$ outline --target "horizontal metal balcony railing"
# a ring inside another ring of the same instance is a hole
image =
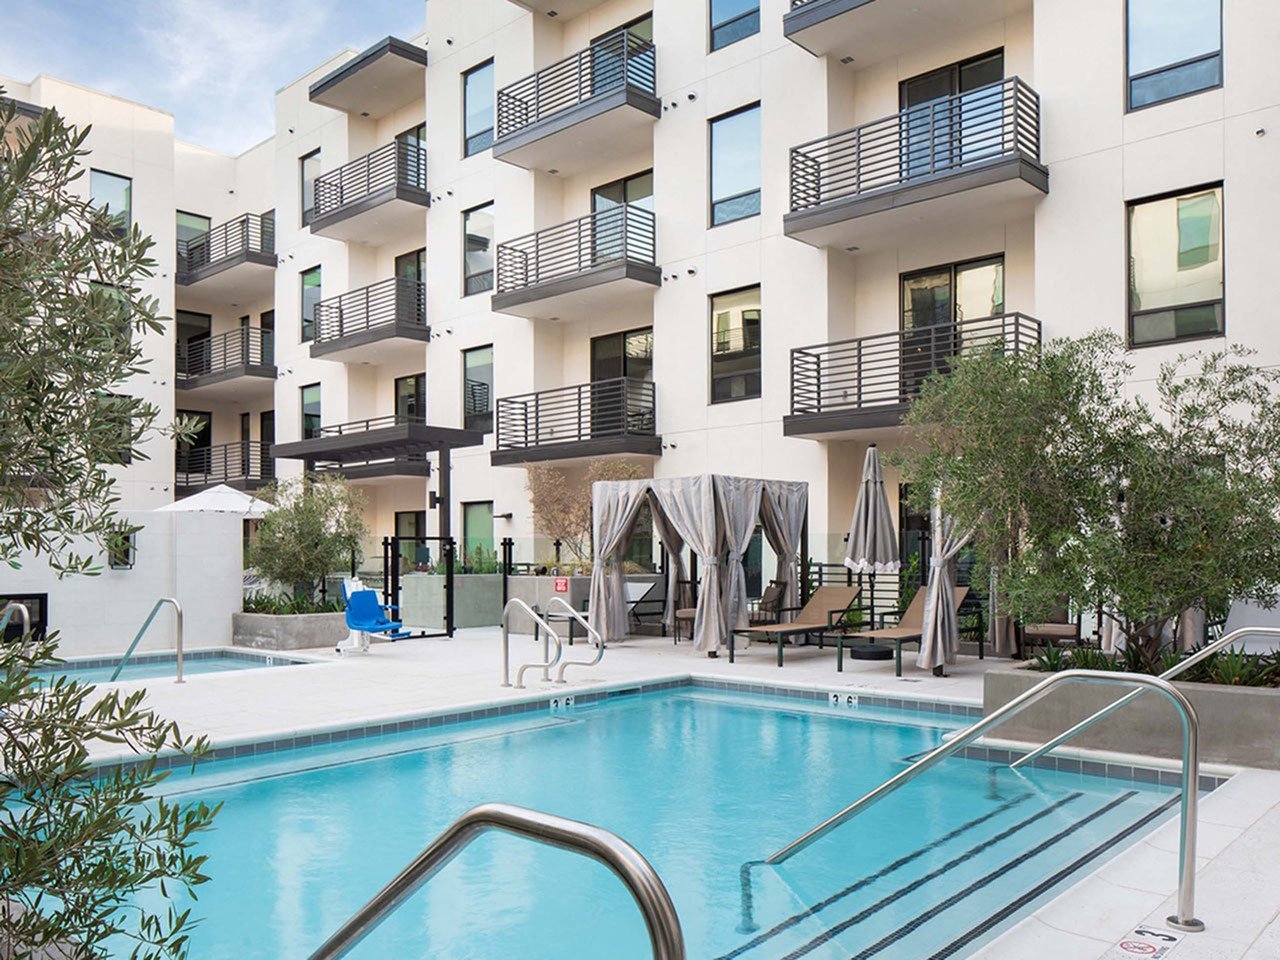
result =
[[[219,262],[245,254],[275,255],[275,213],[273,209],[263,214],[246,214],[190,239],[177,241],[177,273],[182,277]]]
[[[208,338],[178,343],[176,349],[176,379],[180,382],[205,375],[221,373],[243,366],[274,366],[273,331],[259,328],[246,328],[242,327]]]
[[[943,98],[792,148],[790,161],[791,211],[798,211],[891,188],[908,186],[917,181],[1002,159],[1021,157],[1040,160],[1040,107],[1037,93],[1015,76],[968,92]]]
[[[590,46],[500,90],[497,96],[497,138],[501,139],[600,94],[628,87],[656,96],[656,51],[652,42],[641,39],[624,29],[599,40]]]
[[[929,374],[948,371],[954,358],[984,349],[996,349],[1017,353],[1041,344],[1040,321],[1020,313],[1008,313],[990,317],[922,327],[792,349],[791,354],[791,415],[851,412],[870,407],[907,403],[918,394]]]
[[[274,463],[271,443],[259,441],[240,441],[208,447],[177,451],[175,461],[176,482],[178,486],[192,486],[239,482],[265,482],[274,478]]]
[[[497,250],[497,294],[508,293],[545,282],[567,278],[594,268],[632,261],[656,267],[656,220],[652,212],[631,204],[606,209],[500,244]]]
[[[426,191],[426,149],[418,145],[401,141],[393,141],[368,154],[316,178],[314,218],[318,218],[331,214],[381,191],[400,186]]]
[[[617,378],[499,399],[496,410],[497,450],[521,450],[545,445],[633,436],[651,438],[656,436],[654,382],[631,378]]]
[[[315,343],[320,344],[335,341],[350,335],[383,327],[402,325],[426,328],[425,285],[411,279],[394,277],[317,303],[315,307]]]
[[[425,417],[395,414],[385,416],[354,421],[321,427],[315,436],[319,438],[326,438],[355,435],[393,427],[415,424],[423,424],[427,422]]]

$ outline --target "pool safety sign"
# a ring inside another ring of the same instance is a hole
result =
[[[562,577],[557,577],[554,581],[554,591],[557,593],[566,593],[569,589],[569,582],[568,578]]]
[[[1182,935],[1161,928],[1141,926],[1124,935],[1102,960],[1159,960],[1169,957],[1173,950],[1182,939]]]

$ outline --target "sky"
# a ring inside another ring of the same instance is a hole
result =
[[[361,51],[388,34],[406,39],[422,32],[425,3],[417,0],[81,0],[0,0],[0,74],[25,83],[41,72],[173,113],[177,138],[234,155],[272,135],[274,92],[348,46]]]

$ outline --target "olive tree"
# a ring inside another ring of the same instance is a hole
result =
[[[362,517],[364,496],[340,477],[307,475],[279,481],[259,492],[258,496],[274,506],[259,523],[256,538],[250,545],[249,562],[267,580],[292,588],[296,596],[311,596],[328,573],[350,566],[353,556],[359,556],[368,533]]]

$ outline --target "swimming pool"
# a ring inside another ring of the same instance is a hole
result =
[[[635,845],[661,873],[680,914],[690,958],[701,960],[922,960],[964,956],[1092,865],[1176,810],[1175,787],[1039,767],[1015,774],[1004,764],[956,756],[794,857],[783,867],[753,869],[751,923],[744,923],[740,867],[769,854],[893,774],[968,718],[884,707],[830,708],[819,702],[688,687],[621,696],[559,714],[542,711],[216,761],[166,782],[169,795],[224,802],[215,830],[200,840],[213,881],[200,888],[191,956],[202,959],[304,958],[458,815],[483,800],[506,801],[602,825]],[[362,958],[644,958],[649,956],[645,927],[627,893],[604,868],[572,855],[503,835],[483,836],[352,953]]]
[[[281,656],[229,650],[198,650],[184,653],[184,675],[211,673],[303,664],[308,662]],[[35,672],[37,677],[48,678],[61,675],[83,683],[102,683],[110,681],[121,657],[102,658],[75,658],[51,668]],[[176,679],[176,655],[172,653],[142,653],[132,656],[117,679],[121,681],[153,679]]]

